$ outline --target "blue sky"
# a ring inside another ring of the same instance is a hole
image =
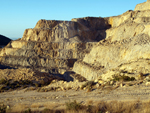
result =
[[[135,6],[140,3],[145,2],[147,1],[145,0],[0,0],[0,34],[4,35],[10,38],[20,38],[23,36],[24,30],[28,28],[32,28],[36,25],[37,21],[41,19],[52,20],[70,20],[73,18],[85,17],[89,16],[98,17],[103,17],[116,16],[121,14],[127,11],[128,10],[134,10]]]

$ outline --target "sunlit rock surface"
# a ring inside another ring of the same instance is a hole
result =
[[[129,10],[121,15],[112,17],[100,18],[102,17],[94,17],[76,18],[69,21],[43,20],[39,20],[34,28],[25,30],[22,38],[18,40],[10,42],[6,47],[1,50],[0,55],[0,61],[1,65],[9,66],[15,68],[31,68],[40,71],[62,76],[67,80],[72,80],[68,77],[70,77],[70,73],[74,73],[79,74],[84,77],[88,80],[96,80],[100,78],[106,80],[107,73],[121,65],[128,64],[131,62],[135,62],[141,59],[146,60],[150,59],[150,10],[149,6],[150,2],[149,0],[147,2],[139,4],[136,6],[134,11]]]

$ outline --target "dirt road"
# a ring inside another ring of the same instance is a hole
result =
[[[122,101],[132,101],[136,100],[149,101],[150,99],[150,86],[146,86],[141,84],[142,85],[137,85],[126,87],[119,87],[113,90],[111,86],[103,88],[104,89],[93,89],[93,91],[89,92],[86,91],[88,90],[77,90],[77,91],[70,89],[72,90],[61,91],[57,91],[41,92],[37,92],[37,90],[28,91],[27,89],[11,91],[12,92],[6,92],[0,93],[0,103],[3,103],[8,106],[8,107],[13,109],[16,110],[16,109],[21,111],[23,109],[30,108],[34,110],[38,110],[48,108],[54,109],[58,109],[65,108],[65,103],[71,101],[69,102],[76,100],[76,101],[85,105],[89,104],[89,101],[91,104],[95,104],[100,101],[104,100],[105,101],[111,101],[115,100]],[[19,110],[18,108],[19,105]]]

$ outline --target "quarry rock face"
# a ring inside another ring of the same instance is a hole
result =
[[[0,61],[1,65],[9,66],[15,68],[31,68],[38,71],[58,75],[69,81],[72,72],[80,75],[88,80],[107,79],[110,74],[112,69],[118,69],[118,67],[125,64],[129,64],[134,63],[142,59],[142,61],[150,59],[150,15],[150,10],[149,6],[150,2],[149,0],[147,2],[136,5],[134,12],[130,10],[118,16],[103,18],[99,17],[94,17],[76,18],[69,21],[43,20],[39,20],[34,28],[25,30],[23,36],[20,40],[13,41],[9,43],[6,47],[1,50],[0,55]],[[141,64],[139,68],[144,68]]]
[[[21,40],[26,41],[38,41],[55,42],[89,42],[98,41],[105,38],[104,30],[105,30],[111,27],[109,25],[106,21],[105,23],[105,19],[101,18],[98,18],[89,17],[85,18],[77,19],[72,19],[72,21],[62,21],[42,20],[38,21],[34,29],[26,29],[23,36]]]
[[[44,20],[39,20],[36,25],[35,28],[31,29],[26,29],[24,33],[22,38],[19,40],[13,41],[6,46],[0,53],[1,58],[0,56],[1,65],[5,65],[8,66],[15,68],[30,68],[43,72],[45,72],[58,75],[62,75],[64,74],[65,79],[66,79],[70,78],[65,74],[69,71],[73,71],[71,70],[75,62],[79,59],[83,59],[83,58],[87,52],[88,53],[95,44],[100,40],[104,39],[105,37],[105,30],[111,27],[109,25],[103,18],[98,18],[88,17],[86,18],[74,19],[71,21],[66,21]]]
[[[115,69],[119,66],[126,64],[128,64],[128,66],[130,66],[132,62],[136,62],[140,59],[143,59],[148,60],[150,57],[150,50],[149,52],[150,46],[150,35],[149,28],[150,30],[149,14],[150,12],[149,7],[144,7],[149,4],[149,0],[147,2],[143,4],[143,3],[136,6],[135,11],[128,11],[122,15],[121,15],[117,17],[110,17],[109,19],[109,23],[112,27],[111,28],[106,30],[106,38],[95,45],[90,52],[90,53],[86,54],[82,61],[79,61],[75,62],[73,69],[76,73],[80,74],[89,80],[103,79],[108,77],[105,77],[111,74],[109,70]],[[137,8],[138,6],[146,8],[145,9]],[[145,68],[144,66],[140,65],[140,68]],[[127,70],[131,70],[128,67]]]

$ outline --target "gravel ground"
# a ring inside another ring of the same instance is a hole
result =
[[[101,101],[135,101],[139,100],[144,101],[149,101],[150,99],[150,86],[146,86],[141,84],[142,85],[137,85],[126,87],[119,87],[117,88],[112,90],[111,86],[101,89],[93,89],[93,91],[89,92],[86,90],[72,90],[72,89],[64,91],[59,91],[39,92],[35,91],[37,90],[28,91],[27,89],[17,90],[9,92],[6,92],[0,93],[0,103],[2,103],[6,105],[15,110],[19,107],[21,108],[16,110],[21,110],[27,108],[35,109],[38,110],[46,108],[58,109],[65,108],[65,104],[66,102],[70,102],[76,100],[76,101],[85,105],[86,105],[90,102],[92,102],[94,104]]]

